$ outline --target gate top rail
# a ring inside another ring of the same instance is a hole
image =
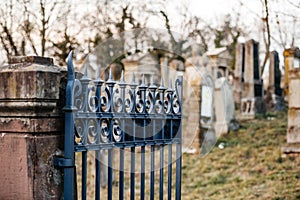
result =
[[[144,74],[138,85],[133,72],[131,82],[126,82],[124,76],[124,71],[122,71],[121,79],[117,82],[112,79],[112,72],[110,68],[109,78],[105,81],[100,78],[100,69],[97,70],[97,77],[94,81],[88,77],[88,71],[86,65],[83,76],[78,80],[75,76],[75,72],[72,60],[72,52],[68,57],[67,68],[68,66],[68,81],[66,91],[66,107],[63,109],[73,115],[67,115],[66,119],[69,127],[75,127],[75,151],[97,150],[101,148],[111,148],[112,145],[116,147],[148,145],[177,143],[181,143],[182,92],[182,85],[183,81],[182,77],[176,78],[173,89],[171,80],[169,87],[165,87],[162,79],[159,87],[154,81],[152,76],[150,83],[146,83]]]

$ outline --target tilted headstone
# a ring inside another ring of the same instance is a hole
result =
[[[260,75],[259,58],[259,43],[253,40],[250,40],[245,43],[245,59],[244,80],[242,93],[241,106],[241,118],[254,118],[258,114],[263,114],[266,112],[266,108],[265,103],[263,97],[263,82]]]
[[[201,82],[201,103],[200,110],[201,108],[200,115],[200,136],[201,150],[201,154],[206,154],[209,152],[216,142],[216,137],[214,127],[215,118],[214,115],[214,83],[212,75],[211,75],[207,73],[203,75]]]
[[[281,78],[281,73],[279,67],[279,57],[277,52],[273,50],[270,54],[269,59],[269,83],[267,93],[266,101],[268,110],[273,111],[281,111],[285,109],[284,104],[284,100],[282,96],[282,90],[280,86]]]
[[[214,95],[215,99],[214,103],[216,115],[216,119],[215,126],[216,135],[219,136],[226,133],[231,130],[236,130],[240,127],[235,119],[235,108],[234,104],[232,87],[224,77],[220,78],[215,81],[215,91]]]

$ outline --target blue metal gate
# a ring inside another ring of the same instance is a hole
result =
[[[173,89],[170,81],[170,88],[165,88],[162,83],[158,88],[153,81],[147,86],[143,77],[139,85],[135,82],[134,73],[130,84],[125,82],[123,72],[121,80],[117,83],[112,79],[111,72],[107,81],[101,80],[99,71],[96,80],[92,80],[87,77],[87,68],[81,79],[75,79],[74,67],[72,61],[72,52],[68,57],[68,81],[66,91],[65,122],[65,141],[64,158],[56,159],[54,164],[64,168],[64,200],[77,198],[75,166],[75,152],[81,153],[82,159],[82,168],[81,199],[86,199],[87,187],[87,152],[91,151],[95,152],[95,200],[100,199],[100,193],[102,189],[100,186],[100,150],[108,150],[108,172],[107,195],[109,200],[113,199],[113,149],[119,150],[119,169],[118,192],[119,199],[124,199],[124,149],[130,151],[130,199],[135,199],[135,184],[136,148],[140,148],[140,189],[139,194],[141,199],[145,199],[145,151],[150,150],[150,199],[154,199],[155,193],[159,195],[159,199],[163,199],[164,193],[164,148],[168,149],[166,153],[168,158],[167,165],[167,193],[168,199],[172,199],[172,188],[175,189],[175,200],[181,199],[181,169],[182,143],[181,123],[182,117],[181,113],[182,105],[182,85],[183,81],[181,76],[176,80]],[[155,173],[155,157],[154,153],[155,149],[159,149],[160,153],[159,166],[159,191],[154,191]],[[172,182],[172,171],[175,167],[175,188]],[[176,158],[172,157],[172,152],[175,145]],[[174,158],[175,163],[171,162]]]

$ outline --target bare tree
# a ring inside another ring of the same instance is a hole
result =
[[[21,0],[10,0],[4,2],[0,8],[0,31],[1,29],[0,39],[1,45],[5,51],[8,60],[10,56],[17,55],[23,55],[32,53],[36,55],[45,56],[49,49],[52,48],[51,36],[51,32],[57,32],[61,20],[66,14],[67,2],[56,0],[41,0],[37,1]]]
[[[261,66],[261,74],[263,74],[265,67],[266,64],[269,57],[270,48],[271,42],[271,37],[270,28],[269,15],[268,0],[261,0],[264,9],[263,13],[265,13],[265,15],[262,19],[263,23],[264,23],[263,30],[263,38],[265,46],[265,54],[262,65]]]
[[[273,31],[276,31],[276,34],[271,35],[271,39],[282,48],[284,48],[289,47],[287,46],[293,47],[297,45],[296,43],[299,38],[300,33],[296,31],[300,31],[296,28],[300,25],[300,18],[297,14],[300,10],[300,4],[299,0],[298,3],[288,0],[287,0],[287,4],[290,8],[290,10],[274,9],[269,11],[274,13],[275,14],[276,22],[276,29]],[[279,4],[282,2],[278,2],[274,1]]]
[[[3,6],[0,7],[0,15],[1,13],[0,24],[1,32],[0,34],[1,44],[5,51],[8,59],[11,55],[20,55],[20,54],[17,42],[14,39],[13,33],[15,28],[14,25],[15,20],[14,15],[14,3],[16,3],[12,0],[9,1],[6,1]]]

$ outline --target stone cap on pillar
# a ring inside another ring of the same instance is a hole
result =
[[[26,63],[32,63],[44,65],[53,65],[53,59],[48,57],[34,56],[12,56],[14,57],[10,57],[8,64]]]
[[[53,58],[37,56],[11,56],[8,62],[8,65],[0,66],[0,73],[11,71],[48,71],[61,73],[59,72],[63,71],[67,71],[66,67],[62,67],[54,65]]]
[[[12,57],[9,61],[10,64],[0,67],[0,132],[43,132],[63,130],[63,119],[62,121],[63,114],[62,109],[65,104],[65,89],[67,81],[67,71],[66,67],[54,66],[52,58],[48,58],[36,56],[20,56],[16,57]],[[22,126],[17,126],[21,124]]]
[[[300,58],[300,51],[298,47],[294,47],[286,49],[284,51],[284,57],[295,57]]]

